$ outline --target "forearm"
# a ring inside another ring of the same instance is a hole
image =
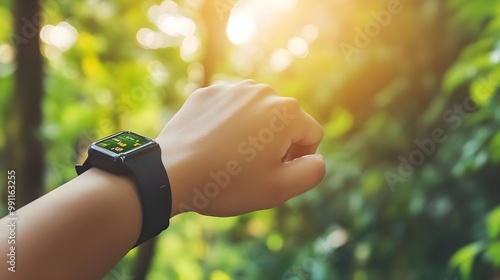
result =
[[[133,247],[139,235],[142,222],[140,200],[136,187],[130,179],[113,175],[94,168],[17,211],[16,256],[16,273],[7,270],[7,260],[8,246],[2,246],[0,254],[4,268],[0,270],[0,279],[100,279]],[[1,229],[6,231],[8,221],[5,217],[0,222]]]

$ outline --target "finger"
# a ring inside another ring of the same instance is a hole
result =
[[[289,150],[289,154],[286,160],[290,160],[301,157],[305,155],[314,154],[321,141],[323,137],[323,130],[320,124],[313,118],[305,112],[302,113],[303,117],[296,129],[292,138],[292,142]]]
[[[278,176],[280,188],[279,192],[283,194],[285,201],[304,192],[314,187],[319,184],[325,175],[325,163],[323,157],[317,154],[312,155],[306,155],[283,164]]]

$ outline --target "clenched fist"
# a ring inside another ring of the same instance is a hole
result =
[[[162,148],[162,160],[169,175],[173,198],[172,216],[187,211],[194,211],[204,215],[219,216],[231,216],[273,207],[316,186],[323,179],[325,172],[324,158],[314,153],[323,136],[322,128],[314,119],[301,109],[296,99],[278,96],[271,87],[248,80],[235,84],[219,84],[198,90],[191,94],[183,106],[167,124],[156,140]]]

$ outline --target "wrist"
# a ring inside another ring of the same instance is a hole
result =
[[[169,179],[162,162],[161,155],[161,149],[158,143],[147,137],[128,131],[122,131],[96,141],[91,144],[88,151],[88,157],[82,165],[78,164],[75,166],[78,174],[82,174],[91,167],[96,167],[111,173],[132,178],[133,182],[137,185],[142,211],[142,228],[138,239],[135,245],[135,247],[152,238],[168,227],[171,211],[171,193]]]
[[[182,168],[182,162],[173,160],[172,159],[169,154],[162,150],[162,161],[167,173],[169,178],[172,200],[170,219],[177,215],[187,211],[180,207],[189,199],[186,190],[188,189],[187,184],[188,183],[185,177],[186,173],[186,168]]]

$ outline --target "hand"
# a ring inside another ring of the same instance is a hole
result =
[[[164,128],[157,139],[162,149],[162,159],[169,176],[173,197],[172,216],[187,211],[192,211],[211,216],[233,216],[257,210],[275,207],[289,199],[314,187],[321,181],[325,173],[325,164],[322,156],[314,154],[323,136],[322,128],[315,120],[301,109],[297,101],[293,98],[279,97],[270,87],[247,80],[236,84],[219,84],[198,90],[191,94],[183,106]]]

